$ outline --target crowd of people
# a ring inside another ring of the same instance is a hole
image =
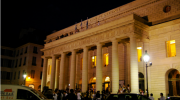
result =
[[[82,93],[80,89],[75,89],[77,90],[70,89],[70,93],[68,89],[64,90],[61,90],[55,89],[55,91],[53,91],[50,89],[47,88],[49,87],[44,87],[42,92],[47,98],[57,100],[105,100],[106,98],[110,93],[107,88],[106,92],[105,90],[100,93],[100,91],[94,92],[94,91],[90,89],[84,93]]]
[[[54,89],[56,90],[54,91],[53,91],[47,87],[45,86],[43,89],[42,93],[49,99],[60,100],[106,100],[107,97],[111,94],[108,88],[105,90],[103,90],[100,94],[100,91],[95,92],[93,89],[90,89],[84,93],[82,93],[80,89],[74,89],[76,90],[70,89],[70,93],[69,94],[69,89],[63,90]],[[121,88],[118,90],[118,93],[130,93],[131,89],[130,91],[130,87],[128,83],[127,87],[124,85],[119,87]],[[157,99],[160,100],[165,100],[165,96],[164,98],[163,93],[160,93],[160,98]],[[151,93],[149,98],[152,100],[154,100],[153,94]],[[145,95],[147,94],[143,94],[145,93],[140,89],[139,91],[141,95]]]

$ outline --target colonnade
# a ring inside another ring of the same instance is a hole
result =
[[[137,93],[139,92],[138,69],[138,65],[136,44],[136,40],[135,36],[130,36],[130,72],[131,88],[131,92],[133,93]],[[118,42],[120,42],[116,39],[112,39],[114,40],[111,40],[112,44],[112,93],[117,93],[117,92],[119,88],[119,76],[118,49]],[[102,49],[103,43],[98,43],[96,44],[97,48],[97,56],[96,75],[96,91],[101,91],[102,89]],[[83,60],[82,79],[82,92],[86,92],[88,87],[88,51],[89,47],[88,46],[84,46],[83,49]],[[70,81],[70,89],[75,89],[76,63],[76,50],[72,50],[71,60]],[[64,53],[61,53],[61,61],[60,66],[57,67],[60,67],[59,73],[60,71],[59,84],[59,89],[63,89],[64,84],[63,80],[64,76],[65,58],[66,53],[62,52]],[[56,60],[54,54],[52,57],[52,65],[50,83],[50,89],[53,89],[54,91],[55,79],[55,64]],[[43,72],[43,76],[42,80],[41,89],[42,91],[42,87],[46,86],[47,68],[47,62],[48,58],[45,57],[44,59]]]

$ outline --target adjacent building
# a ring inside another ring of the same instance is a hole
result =
[[[139,93],[139,89],[146,90],[146,77],[148,77],[148,86],[149,92],[154,94],[155,99],[159,98],[161,91],[165,96],[170,95],[180,95],[180,38],[180,0],[137,0],[88,19],[88,26],[86,20],[82,22],[82,28],[81,26],[81,22],[47,36],[45,41],[46,43],[41,51],[45,52],[43,57],[44,61],[43,72],[43,77],[41,87],[48,86],[52,89],[58,88],[63,89],[67,88],[72,89],[80,88],[85,93],[88,89],[93,89],[96,91],[100,91],[108,89],[113,93],[117,93],[120,86],[129,84],[131,88],[131,93]],[[148,64],[148,76],[146,76],[146,63],[142,60],[146,50],[150,57]],[[152,62],[152,66],[149,66],[149,62]]]
[[[43,60],[41,57],[43,54],[44,53],[39,50],[43,48],[43,47],[44,46],[32,43],[28,43],[13,49],[6,47],[1,47],[1,52],[2,50],[1,57],[1,83],[4,84],[12,84],[25,85],[31,87],[37,90],[40,90],[41,84],[42,74]],[[25,78],[22,76],[26,74],[27,75],[26,78]],[[5,57],[6,54],[6,56],[8,55],[10,57]]]

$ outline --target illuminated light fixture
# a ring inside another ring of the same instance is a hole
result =
[[[175,40],[171,40],[170,43],[171,44],[175,43]]]
[[[148,54],[147,55],[147,51],[145,51],[145,53],[143,57],[144,62],[148,63],[146,62],[148,62],[150,58]]]
[[[27,78],[30,79],[30,77]]]
[[[137,47],[137,49],[142,49],[142,47]]]
[[[91,58],[94,59],[94,56]]]
[[[70,87],[70,84],[69,85]]]
[[[26,71],[23,76],[25,79],[27,75],[26,73]]]

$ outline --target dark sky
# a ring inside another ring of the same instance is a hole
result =
[[[18,40],[19,34],[21,29],[30,27],[47,32],[47,33],[40,35],[47,36],[51,32],[54,30],[60,30],[81,21],[81,19],[84,20],[100,14],[120,6],[135,0],[107,0],[105,3],[105,0],[53,0],[47,0],[50,2],[46,2],[46,0],[9,0],[3,0],[1,3],[1,12],[2,10],[1,17],[1,43],[2,45],[7,44],[8,41],[10,41],[9,44],[14,41]],[[35,34],[39,34],[41,33],[37,33]]]

